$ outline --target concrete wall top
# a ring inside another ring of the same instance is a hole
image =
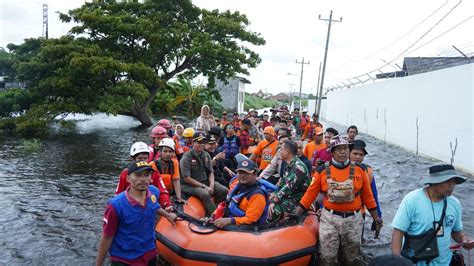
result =
[[[453,150],[457,139],[457,148],[454,157],[454,165],[470,172],[474,173],[474,134],[473,130],[474,118],[474,98],[473,89],[474,63],[401,78],[396,78],[385,81],[338,91],[330,92],[322,107],[322,117],[342,125],[356,124],[360,131],[405,148],[449,163],[452,156],[451,143]]]

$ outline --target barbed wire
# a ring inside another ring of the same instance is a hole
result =
[[[413,47],[437,25],[449,15],[462,1],[461,0],[452,8],[434,25],[411,45],[396,57],[377,68],[366,73],[343,80],[335,85],[325,88],[325,93],[336,89],[349,88],[359,84],[364,84],[369,81],[376,82],[382,80],[376,78],[376,75],[384,73],[383,69],[389,66],[395,68],[392,64],[395,60],[404,55],[412,53],[429,44],[465,23],[473,18],[474,16],[470,16],[464,19],[450,28],[424,43],[414,48]],[[456,49],[452,48],[441,52],[438,52],[431,56],[442,57],[459,57],[459,60],[464,60],[464,57]],[[464,54],[468,57],[474,56],[474,44],[471,42],[458,46],[457,48],[462,50]],[[438,65],[444,63],[451,59],[446,59],[438,61]],[[417,67],[424,67],[421,65],[414,65]],[[425,65],[425,68],[432,69],[432,68]],[[399,65],[394,64],[399,68]],[[429,64],[426,61],[425,64]],[[454,61],[452,64],[455,65]]]

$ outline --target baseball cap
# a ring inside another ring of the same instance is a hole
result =
[[[205,133],[200,132],[196,132],[193,136],[193,142],[205,142],[206,138],[204,134]]]
[[[248,159],[243,159],[245,160],[240,161],[238,165],[237,166],[236,170],[239,171],[239,170],[244,171],[248,173],[252,173],[257,170],[258,167],[257,166],[252,160]]]
[[[270,134],[274,136],[275,134],[274,128],[272,126],[269,126],[265,127],[265,128],[263,133],[266,134]]]
[[[152,167],[148,162],[144,161],[139,161],[141,162],[135,162],[129,165],[128,168],[128,172],[129,174],[134,173],[140,173],[146,171],[153,172],[153,168]]]
[[[316,127],[315,130],[315,135],[320,135],[324,133],[324,130],[320,127]]]
[[[206,138],[207,143],[216,143],[216,139],[212,134],[208,134]]]

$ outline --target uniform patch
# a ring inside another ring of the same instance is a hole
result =
[[[455,217],[452,215],[446,215],[445,222],[445,226],[448,227],[452,227],[454,225]]]
[[[151,195],[150,200],[151,198],[152,203],[156,203],[157,201],[156,196],[155,195]]]
[[[242,164],[242,166],[246,167],[247,165],[248,167],[248,162],[247,161],[243,161]]]

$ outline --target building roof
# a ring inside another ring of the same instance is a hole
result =
[[[386,78],[390,78],[407,76],[412,75],[429,72],[446,68],[467,64],[474,63],[474,57],[473,56],[469,57],[408,57],[404,58],[403,69],[399,71],[376,74],[376,79]]]
[[[413,75],[437,70],[456,66],[465,64],[474,63],[474,57],[405,57],[403,65],[403,70],[409,75]]]
[[[237,76],[235,78],[240,81],[247,84],[251,84],[251,82],[245,78]]]

